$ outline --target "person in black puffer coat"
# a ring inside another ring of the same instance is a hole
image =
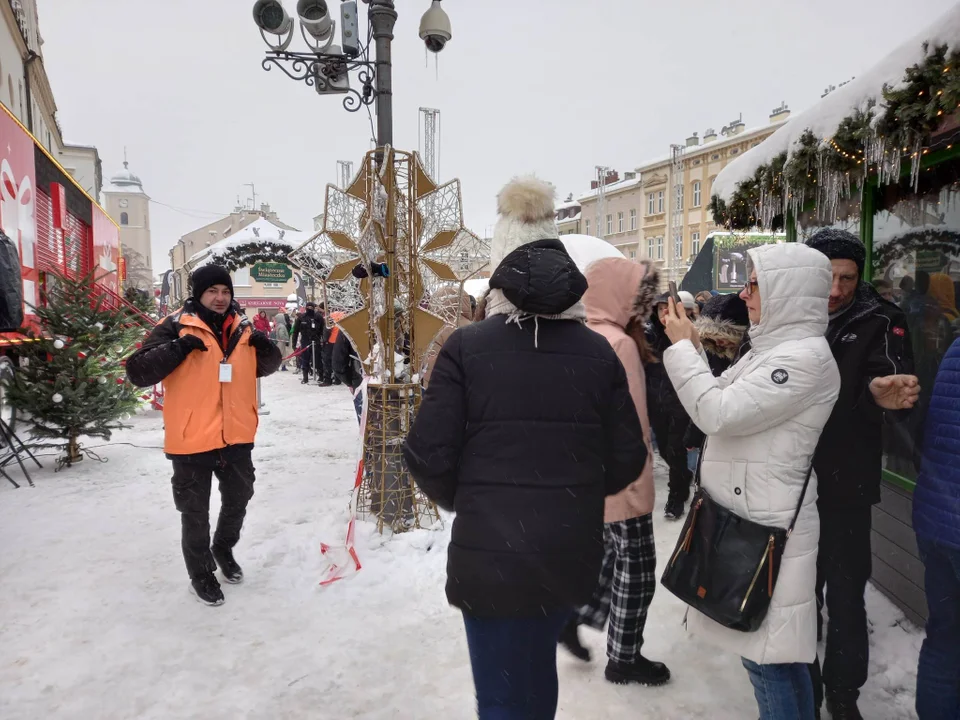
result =
[[[602,564],[604,497],[620,492],[641,475],[647,456],[641,425],[629,391],[626,372],[606,338],[585,327],[585,310],[579,301],[588,284],[556,236],[551,186],[534,178],[514,180],[498,197],[502,218],[494,237],[494,256],[540,229],[553,238],[524,244],[506,255],[493,274],[485,306],[486,320],[456,330],[443,345],[403,452],[409,471],[423,492],[444,509],[456,512],[448,554],[446,594],[449,602],[463,612],[481,718],[554,718],[557,704],[556,650],[560,632],[575,609],[590,600]]]
[[[647,402],[651,425],[659,453],[669,468],[668,495],[664,511],[665,517],[672,520],[681,518],[684,513],[684,506],[689,498],[692,475],[687,463],[687,448],[684,437],[691,422],[660,360],[665,350],[672,345],[666,335],[661,317],[667,308],[667,294],[662,294],[658,298],[647,329],[647,341],[657,360],[646,365]]]
[[[707,355],[708,363],[714,376],[719,376],[729,368],[737,359],[749,349],[749,338],[747,334],[750,325],[747,307],[744,301],[735,293],[714,296],[705,303],[700,316],[695,322],[702,346]],[[694,450],[699,451],[703,444],[705,436],[695,423],[691,422],[685,435],[685,445],[688,451]]]
[[[362,412],[362,394],[360,390],[363,379],[363,369],[359,358],[350,340],[341,328],[334,344],[332,355],[332,368],[333,372],[340,382],[350,390],[353,396],[355,409],[360,420]]]

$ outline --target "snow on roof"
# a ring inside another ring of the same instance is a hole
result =
[[[194,267],[198,267],[207,263],[215,256],[224,254],[231,249],[249,243],[261,242],[276,243],[296,247],[313,237],[315,233],[286,230],[261,217],[257,220],[224,239],[217,242],[195,254],[188,261]]]
[[[567,217],[558,219],[557,222],[559,224],[576,221],[580,219],[583,213],[579,212],[574,215]]]
[[[554,208],[558,211],[575,207],[579,207],[580,203],[574,200],[570,200],[558,205]]]
[[[107,193],[120,193],[132,195],[135,194],[139,194],[143,195],[145,194],[141,186],[133,184],[127,185],[115,185],[112,183],[108,183],[102,187],[102,192]]]
[[[718,135],[714,140],[702,142],[698,145],[690,146],[685,148],[685,156],[692,156],[704,150],[710,150],[725,143],[734,144],[738,143],[769,130],[783,125],[786,120],[775,123],[769,123],[753,127],[734,135]],[[671,155],[664,155],[654,160],[640,164],[636,168],[638,173],[660,166],[671,163],[672,159]]]
[[[633,178],[620,180],[616,182],[608,183],[605,186],[606,193],[616,192],[634,187],[640,184],[641,180],[639,175]],[[578,197],[578,201],[591,199],[597,196],[599,189],[593,189],[585,194]]]
[[[960,38],[960,4],[958,4],[923,31],[904,43],[865,73],[830,93],[810,108],[794,116],[765,141],[726,166],[717,177],[713,186],[713,193],[725,201],[731,200],[738,184],[754,175],[757,170],[785,151],[791,152],[796,142],[807,130],[811,130],[819,139],[832,139],[843,120],[858,110],[865,111],[870,100],[882,103],[882,92],[884,85],[897,86],[901,84],[907,68],[923,61],[925,56],[923,46],[926,41],[932,46],[945,45],[956,47]]]

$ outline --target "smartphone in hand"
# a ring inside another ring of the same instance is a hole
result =
[[[668,283],[668,291],[669,295],[673,298],[677,308],[682,311],[683,307],[683,304],[678,292],[677,285],[673,280]]]

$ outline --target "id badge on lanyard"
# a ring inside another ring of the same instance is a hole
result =
[[[232,366],[225,360],[219,364],[219,381],[222,383],[228,383],[232,382]]]

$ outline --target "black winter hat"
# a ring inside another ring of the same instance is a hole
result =
[[[861,278],[864,272],[866,257],[866,251],[862,242],[858,237],[847,231],[831,228],[825,228],[816,233],[806,241],[807,245],[819,251],[831,259],[843,259],[855,261]]]
[[[506,256],[491,277],[489,288],[502,290],[504,296],[520,310],[529,314],[550,315],[559,314],[576,304],[587,290],[588,283],[560,241],[556,239],[546,239],[521,245]]]
[[[194,270],[190,277],[191,294],[194,299],[199,300],[207,289],[215,285],[224,285],[228,287],[232,297],[235,294],[232,279],[229,272],[225,268],[213,264],[209,264]]]
[[[700,316],[719,321],[729,321],[738,326],[746,327],[750,325],[748,310],[744,301],[735,293],[718,295],[713,297],[705,304]]]

